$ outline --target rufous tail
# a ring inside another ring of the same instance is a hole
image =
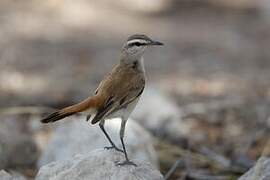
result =
[[[41,122],[44,123],[50,123],[63,119],[67,117],[75,114],[81,112],[92,109],[96,109],[99,106],[100,102],[99,98],[95,96],[90,98],[89,98],[85,100],[80,103],[64,108],[60,110],[56,111],[48,116],[42,119]]]

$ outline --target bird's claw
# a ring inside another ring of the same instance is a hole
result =
[[[121,166],[129,165],[133,165],[133,166],[137,167],[137,166],[134,162],[127,160],[123,162],[116,162],[116,165]]]
[[[114,149],[119,152],[123,153],[125,152],[121,149],[115,146],[107,146],[109,147],[104,147],[104,149],[109,150],[110,149]]]

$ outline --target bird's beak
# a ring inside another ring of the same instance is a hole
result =
[[[152,41],[148,44],[151,45],[157,45],[161,46],[165,44],[162,43],[157,41]]]

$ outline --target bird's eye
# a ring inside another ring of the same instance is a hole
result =
[[[146,44],[138,42],[134,42],[129,44],[130,47],[135,46],[141,46]]]
[[[143,45],[142,44],[138,42],[136,42],[132,45],[139,46]]]

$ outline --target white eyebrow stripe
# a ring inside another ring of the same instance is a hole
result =
[[[142,39],[132,39],[134,40],[130,40],[126,43],[129,45],[136,42],[143,44],[147,43],[147,41]]]

